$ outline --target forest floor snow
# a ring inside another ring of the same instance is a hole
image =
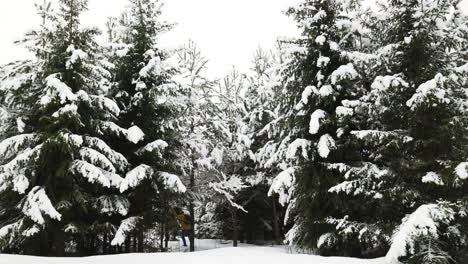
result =
[[[370,260],[340,257],[324,257],[302,254],[292,254],[284,247],[270,247],[240,244],[240,247],[235,248],[230,244],[218,242],[201,241],[199,244],[201,251],[191,252],[148,253],[141,253],[99,256],[79,258],[63,258],[37,257],[0,254],[0,264],[133,264],[148,264],[161,263],[184,264],[258,264],[266,263],[273,264],[286,264],[290,263],[299,264],[386,264],[383,258]],[[181,251],[187,249],[181,247]]]

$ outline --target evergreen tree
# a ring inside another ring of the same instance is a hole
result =
[[[207,64],[208,62],[194,42],[190,41],[180,49],[178,53],[180,68],[178,79],[185,91],[184,103],[184,109],[179,119],[181,124],[180,134],[179,135],[181,144],[179,152],[178,165],[189,188],[186,201],[191,218],[197,223],[196,228],[200,227],[201,235],[195,228],[190,237],[190,250],[194,252],[194,240],[195,236],[206,235],[217,231],[212,230],[212,218],[207,222],[201,220],[205,210],[210,208],[211,194],[209,191],[209,182],[213,180],[215,171],[213,166],[214,160],[210,153],[214,147],[213,142],[217,135],[215,125],[218,119],[217,114],[218,109],[216,103],[212,100],[216,97],[215,86],[215,82],[206,76]]]
[[[99,32],[93,28],[84,28],[80,26],[79,16],[87,7],[87,0],[61,0],[59,4],[58,14],[53,18],[50,30],[47,34],[37,34],[40,40],[36,52],[39,66],[32,79],[22,89],[29,97],[32,107],[32,111],[27,111],[18,134],[3,140],[1,144],[2,154],[1,178],[2,192],[2,206],[6,211],[1,220],[2,248],[6,251],[42,255],[64,255],[66,245],[70,246],[75,245],[80,254],[88,254],[96,251],[93,244],[96,239],[96,226],[111,224],[111,216],[127,214],[127,200],[116,193],[122,179],[118,174],[126,168],[127,160],[122,155],[114,150],[102,139],[97,127],[101,124],[115,120],[120,111],[115,102],[107,97],[109,86],[108,73],[98,55],[98,49],[94,38]],[[13,103],[20,107],[23,101],[19,100]],[[44,22],[48,16],[43,16]]]
[[[268,52],[261,49],[257,50],[253,57],[251,72],[248,77],[248,81],[244,104],[246,109],[246,113],[243,119],[245,124],[244,133],[250,140],[250,150],[256,155],[251,159],[255,162],[246,163],[250,168],[251,175],[249,180],[251,187],[241,194],[245,197],[243,203],[250,201],[244,207],[250,214],[243,214],[241,229],[245,230],[247,242],[252,241],[255,237],[254,231],[265,229],[265,225],[269,231],[271,231],[276,244],[281,244],[281,235],[280,228],[283,210],[281,210],[276,196],[272,195],[268,197],[269,186],[272,180],[280,171],[276,168],[265,168],[265,150],[274,139],[269,138],[266,126],[277,117],[277,104],[271,103],[280,98],[277,83],[280,77],[278,71],[282,62],[282,54],[281,45],[279,42],[276,50]]]
[[[465,239],[466,227],[466,186],[463,175],[466,170],[467,148],[466,88],[467,84],[466,60],[464,58],[464,49],[467,44],[467,20],[458,7],[459,1],[390,1],[385,8],[387,14],[376,21],[376,38],[383,50],[381,60],[382,69],[374,81],[368,103],[372,104],[379,103],[378,108],[374,106],[370,119],[376,122],[377,131],[372,135],[361,137],[371,147],[370,152],[376,149],[376,136],[384,141],[386,148],[377,149],[372,158],[380,168],[384,168],[388,172],[380,179],[375,179],[372,184],[384,187],[383,201],[391,201],[393,212],[385,215],[389,223],[396,226],[400,224],[400,219],[405,217],[403,222],[396,230],[388,256],[389,261],[417,262],[434,263],[462,262],[464,257],[460,256],[466,249]],[[401,139],[399,143],[387,139],[390,134]],[[435,251],[441,257],[429,257]]]
[[[118,29],[112,34],[114,42],[110,46],[115,67],[113,96],[122,110],[117,123],[106,128],[113,133],[112,145],[127,157],[129,161],[129,169],[119,189],[130,202],[128,218],[123,220],[111,244],[118,245],[125,243],[127,250],[130,245],[130,237],[137,238],[137,251],[143,252],[144,236],[147,230],[154,228],[158,225],[163,228],[174,217],[170,211],[170,201],[177,198],[177,194],[185,192],[186,188],[175,173],[180,174],[180,170],[174,163],[180,144],[178,140],[178,133],[179,124],[177,118],[183,108],[183,92],[177,81],[173,78],[178,70],[177,55],[169,53],[158,48],[157,39],[161,33],[171,27],[167,24],[159,22],[160,11],[161,7],[159,1],[149,0],[131,0],[128,11],[120,17]],[[114,27],[109,24],[109,31]],[[126,137],[129,141],[121,140]],[[121,127],[130,127],[122,130]]]
[[[388,256],[388,262],[402,260],[411,263],[447,263],[453,260],[466,249],[463,235],[466,225],[463,217],[466,206],[464,199],[464,183],[458,176],[456,168],[462,168],[467,153],[466,148],[466,77],[462,47],[466,45],[466,20],[456,6],[458,1],[391,1],[380,8],[386,11],[370,19],[372,54],[367,56],[369,63],[360,74],[370,80],[369,92],[353,103],[353,129],[351,133],[360,144],[362,162],[363,166],[350,168],[340,183],[329,190],[334,193],[347,196],[344,206],[353,208],[356,201],[360,203],[360,216],[350,216],[344,221],[337,221],[344,228],[350,230],[362,230],[361,219],[367,219],[366,222],[381,234],[381,239],[375,240],[376,236],[359,236],[385,249],[392,243]],[[393,239],[388,236],[395,231]]]
[[[301,39],[293,40],[286,44],[291,54],[287,56],[281,74],[283,76],[279,115],[268,127],[276,139],[267,144],[271,154],[266,166],[276,165],[282,172],[273,180],[270,193],[278,192],[281,203],[289,203],[286,221],[290,221],[294,223],[286,238],[292,243],[304,248],[318,249],[320,254],[329,255],[371,256],[384,253],[378,240],[385,240],[379,229],[372,225],[371,212],[360,205],[360,199],[344,205],[349,198],[335,194],[332,188],[354,168],[360,167],[370,174],[379,173],[370,166],[362,163],[359,145],[355,141],[351,133],[357,124],[352,119],[354,102],[366,93],[368,80],[366,75],[361,73],[367,57],[365,52],[369,45],[368,29],[364,27],[360,19],[363,13],[360,8],[359,1],[304,1],[287,12],[295,18],[303,32]],[[352,228],[346,223],[353,223]],[[361,217],[369,214],[369,218]]]
[[[233,246],[237,247],[239,236],[239,225],[238,210],[248,213],[237,199],[240,192],[249,186],[246,182],[246,176],[248,176],[248,168],[245,162],[253,157],[253,153],[250,150],[250,139],[245,135],[243,118],[245,110],[243,94],[245,89],[245,75],[240,73],[233,68],[231,72],[218,83],[215,100],[217,101],[216,108],[216,118],[213,127],[215,132],[215,136],[212,140],[213,148],[210,155],[213,159],[213,167],[215,174],[216,180],[210,183],[211,189],[215,191],[220,200],[218,204],[222,207],[222,211],[227,212],[227,218],[224,219],[229,228],[228,232],[231,236],[233,241]]]

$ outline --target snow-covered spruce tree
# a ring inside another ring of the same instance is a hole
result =
[[[1,115],[0,122],[0,140],[4,139],[17,134],[23,132],[24,124],[23,120],[33,111],[33,106],[37,98],[37,93],[40,88],[32,85],[37,75],[39,63],[30,59],[25,61],[16,61],[0,67],[0,95],[1,99],[0,114]],[[38,30],[32,30],[26,34],[25,38],[17,43],[23,45],[40,58],[45,58],[46,50],[46,39],[50,33],[51,29],[51,22],[55,19],[50,2],[44,0],[43,5],[36,5],[37,10],[42,19],[42,22]]]
[[[122,221],[116,235],[111,242],[112,246],[125,244],[127,251],[133,248],[142,253],[144,244],[144,232],[152,228],[164,229],[164,225],[173,219],[170,209],[170,201],[177,198],[177,194],[186,190],[179,177],[173,174],[177,169],[174,163],[180,144],[177,136],[179,125],[177,117],[184,104],[180,86],[173,78],[178,68],[176,55],[169,56],[168,52],[157,48],[157,37],[169,28],[168,24],[159,22],[160,10],[160,1],[148,0],[130,0],[130,5],[128,11],[120,19],[110,47],[114,54],[111,61],[115,64],[114,75],[114,87],[113,95],[122,112],[117,122],[117,126],[110,126],[106,128],[114,133],[113,146],[127,157],[130,168],[120,186],[120,190],[130,202],[128,218]],[[123,130],[118,127],[131,127]],[[125,143],[125,136],[130,142]]]
[[[349,198],[329,191],[354,167],[362,166],[360,148],[350,133],[360,123],[351,120],[353,102],[366,94],[367,75],[360,74],[365,64],[365,55],[357,51],[368,48],[367,31],[361,24],[361,14],[359,1],[336,1],[306,1],[290,9],[288,13],[296,19],[303,32],[302,37],[289,43],[291,55],[287,56],[285,66],[280,72],[284,76],[279,115],[268,127],[272,134],[278,134],[276,141],[269,142],[270,147],[266,151],[272,154],[266,165],[274,164],[283,171],[273,181],[270,193],[278,192],[281,203],[289,203],[287,218],[294,224],[287,236],[288,241],[302,248],[317,249],[320,254],[330,255],[372,256],[377,251],[384,255],[384,251],[376,241],[366,241],[365,235],[370,234],[374,240],[386,240],[378,235],[380,231],[372,226],[372,220],[361,217],[367,213],[371,216],[372,210],[362,207],[359,198],[345,206]],[[349,228],[341,223],[353,221],[355,226]]]
[[[457,1],[389,1],[384,4],[378,14],[370,20],[369,26],[372,30],[372,55],[368,57],[370,62],[364,71],[370,80],[368,93],[353,103],[353,122],[360,122],[351,132],[360,143],[363,166],[350,168],[343,180],[328,191],[348,196],[344,206],[353,207],[353,200],[361,198],[361,208],[371,209],[375,212],[362,210],[362,216],[370,216],[367,221],[384,235],[382,240],[375,241],[374,236],[359,236],[370,238],[369,242],[385,246],[387,233],[396,231],[388,256],[388,262],[396,262],[399,258],[410,263],[447,263],[463,250],[465,228],[462,219],[466,213],[466,204],[463,199],[466,186],[457,175],[466,160],[466,63],[463,59],[463,48],[466,44],[466,20],[455,7]],[[355,218],[337,222],[343,227],[349,230],[356,227]],[[403,218],[403,223],[397,228]]]
[[[243,118],[243,133],[249,141],[249,149],[254,155],[244,165],[249,168],[246,180],[251,187],[241,192],[238,196],[239,201],[249,213],[239,215],[240,219],[241,239],[245,238],[247,242],[258,239],[256,230],[268,230],[264,234],[273,238],[277,244],[281,244],[281,235],[280,228],[283,213],[281,208],[275,195],[268,197],[268,191],[272,180],[279,172],[277,168],[273,167],[274,172],[268,168],[264,168],[262,162],[264,146],[271,140],[268,136],[268,132],[263,128],[276,118],[277,105],[274,103],[279,92],[280,87],[277,83],[279,77],[277,73],[281,63],[281,46],[278,42],[277,48],[272,51],[265,51],[259,48],[255,53],[252,62],[251,73],[247,74],[247,80],[246,89],[244,97],[244,106],[246,109],[246,113]]]
[[[219,210],[226,215],[223,218],[226,229],[226,235],[230,235],[233,240],[233,245],[236,246],[239,238],[239,221],[238,212],[248,213],[243,207],[250,199],[243,199],[239,196],[243,190],[253,185],[250,180],[255,173],[253,173],[255,156],[250,148],[251,144],[250,139],[247,135],[247,125],[244,118],[246,114],[245,101],[244,97],[246,86],[246,76],[234,69],[218,84],[217,99],[217,119],[214,125],[217,137],[213,138],[214,149],[210,152],[215,161],[213,168],[217,178],[215,182],[210,183],[210,187],[217,193],[220,199],[218,203]],[[252,195],[247,193],[247,197]]]
[[[377,185],[383,205],[392,207],[393,211],[379,217],[396,227],[404,217],[403,222],[396,230],[387,258],[389,262],[423,263],[441,263],[462,262],[466,253],[466,171],[468,128],[466,108],[467,64],[464,54],[467,43],[467,20],[458,7],[459,1],[391,1],[384,5],[381,17],[375,20],[373,36],[380,47],[378,52],[381,68],[371,87],[371,92],[362,99],[369,115],[363,115],[374,124],[369,124],[370,131],[355,131],[355,135],[365,143],[366,157],[383,173],[368,184],[364,191],[374,191]],[[356,176],[362,180],[366,175]],[[349,194],[356,190],[351,187]]]
[[[331,188],[330,192],[348,195],[345,205],[351,207],[353,200],[363,195],[368,199],[361,199],[362,208],[372,208],[376,213],[362,211],[364,215],[372,216],[369,221],[383,233],[396,231],[388,256],[388,262],[396,262],[399,258],[410,263],[446,263],[463,251],[466,226],[463,219],[466,209],[464,194],[466,186],[458,174],[463,171],[466,152],[466,63],[463,59],[463,48],[466,44],[466,20],[455,7],[456,1],[393,1],[384,5],[378,15],[370,20],[374,46],[369,60],[375,62],[365,70],[372,81],[368,93],[353,103],[353,122],[360,121],[360,125],[353,128],[352,134],[361,142],[363,167],[353,167],[339,184]],[[356,228],[356,223],[348,220],[339,222],[346,229]],[[403,224],[396,229],[403,217]],[[385,238],[379,242],[385,245]],[[369,242],[377,243],[372,238]]]
[[[17,61],[0,67],[0,141],[3,142],[9,138],[11,143],[16,140],[21,140],[17,135],[25,132],[26,127],[25,120],[29,119],[34,110],[33,104],[37,101],[39,96],[36,93],[41,90],[35,83],[39,64],[33,61]],[[16,192],[10,192],[6,191],[7,187],[5,182],[6,180],[4,174],[1,174],[1,186],[2,191],[0,195],[1,201],[0,205],[1,211],[0,224],[2,241],[1,252],[22,252],[22,242],[14,243],[16,236],[10,232],[10,228],[3,228],[11,223],[18,216],[18,212],[15,208],[19,200],[11,201],[10,196],[17,196]],[[0,164],[5,165],[11,158],[15,151],[8,154],[3,146],[0,158]],[[44,18],[40,32],[49,32],[46,24],[51,16],[45,17]],[[43,42],[45,33],[40,36],[28,37],[27,40],[32,40],[35,42]],[[38,55],[39,55],[35,48],[30,49]],[[50,12],[50,7],[46,9]],[[43,44],[38,47],[44,47]],[[0,145],[4,146],[5,142]]]
[[[24,128],[24,124],[23,119],[30,114],[33,108],[32,106],[34,96],[29,96],[35,92],[34,87],[32,84],[36,75],[38,64],[30,60],[25,61],[18,61],[0,66],[0,96],[1,100],[0,109],[0,140],[4,139],[22,132]]]
[[[204,71],[207,63],[196,46],[191,42],[180,51],[181,73],[180,79],[188,90],[186,108],[185,112],[180,118],[184,123],[185,130],[181,135],[184,148],[178,162],[189,180],[190,202],[196,205],[195,219],[197,223],[197,236],[207,236],[220,235],[221,227],[228,227],[229,231],[225,235],[230,237],[234,233],[233,224],[237,227],[238,218],[233,218],[233,212],[239,209],[237,202],[241,202],[241,192],[245,185],[239,176],[247,176],[246,174],[240,175],[235,175],[239,170],[232,171],[230,167],[238,166],[246,168],[245,158],[250,160],[249,166],[251,175],[253,170],[253,153],[248,154],[250,143],[247,135],[245,116],[248,112],[244,108],[246,103],[241,93],[244,93],[246,81],[244,76],[235,71],[217,84],[206,77]],[[245,195],[252,196],[248,190]],[[214,193],[209,191],[214,189]]]
[[[47,34],[38,34],[40,41],[35,51],[39,65],[34,77],[28,86],[22,88],[34,101],[29,115],[23,119],[18,134],[3,140],[0,144],[2,156],[0,170],[2,206],[1,232],[2,249],[10,252],[43,255],[64,255],[66,246],[82,255],[96,252],[94,242],[101,226],[112,226],[112,218],[127,214],[128,210],[128,201],[117,192],[122,179],[119,175],[127,165],[127,159],[108,146],[98,128],[115,120],[120,111],[115,102],[107,97],[110,85],[107,79],[110,75],[97,54],[98,49],[93,37],[99,32],[93,28],[81,28],[79,16],[87,8],[87,0],[60,0],[58,10]]]
[[[217,93],[215,90],[215,82],[206,76],[206,71],[208,62],[194,42],[190,41],[180,49],[178,53],[180,68],[177,78],[185,91],[184,106],[183,111],[179,118],[181,126],[179,137],[182,144],[178,156],[177,165],[182,173],[183,181],[187,183],[188,191],[186,198],[190,215],[196,224],[193,235],[204,237],[214,238],[213,235],[218,233],[218,224],[212,217],[208,217],[204,214],[212,214],[214,207],[212,199],[212,193],[209,188],[209,183],[215,179],[214,175],[216,172],[213,165],[216,159],[210,155],[212,151],[215,147],[214,143],[217,136],[216,122],[219,118],[217,114],[219,110],[215,100]],[[194,237],[190,237],[191,241],[190,250],[194,251]]]
[[[34,108],[26,102],[33,98],[26,98],[24,94],[31,94],[35,87],[33,84],[37,68],[37,64],[32,61],[18,61],[0,67],[0,142],[6,142],[23,141],[17,135],[25,132],[26,126],[25,121],[29,118]],[[9,225],[17,217],[19,213],[16,207],[18,203],[19,195],[15,192],[7,190],[6,179],[4,174],[0,172],[0,237],[2,237],[0,244],[0,252],[22,252],[22,243],[19,242],[15,243],[16,236],[10,234],[8,228],[2,228]],[[12,157],[15,153],[15,149],[9,153],[3,153],[7,151],[4,147],[6,143],[0,143],[0,149],[2,153],[0,156],[0,164],[5,165]],[[12,202],[12,196],[17,198]],[[9,235],[12,235],[10,241]]]

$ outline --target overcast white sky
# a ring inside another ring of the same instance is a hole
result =
[[[230,70],[233,64],[241,70],[248,70],[254,52],[259,47],[272,48],[278,36],[292,36],[298,32],[292,20],[281,12],[297,0],[164,0],[163,16],[166,21],[178,23],[176,28],[162,37],[160,43],[166,46],[177,46],[185,43],[190,39],[196,42],[210,62],[209,69],[212,75],[220,76]],[[0,0],[0,64],[31,56],[21,47],[13,44],[14,40],[18,39],[39,21],[35,12],[34,3],[42,2],[42,0]],[[83,15],[83,24],[103,27],[107,17],[119,15],[127,4],[129,0],[89,0],[89,11]]]
[[[210,61],[209,68],[211,75],[220,76],[228,71],[234,65],[241,70],[248,70],[253,54],[258,47],[271,48],[279,36],[293,36],[297,34],[297,29],[292,20],[283,14],[284,10],[299,0],[162,0],[165,4],[163,11],[165,20],[179,24],[176,28],[161,39],[162,44],[169,46],[178,46],[191,39],[197,43],[205,55]],[[30,56],[24,49],[13,44],[13,41],[19,39],[28,29],[33,27],[38,21],[34,6],[34,2],[42,2],[42,0],[0,0],[0,64]],[[129,0],[89,0],[89,10],[83,17],[84,24],[97,26],[102,28],[107,17],[119,15]],[[468,0],[463,0],[463,8],[468,11]]]

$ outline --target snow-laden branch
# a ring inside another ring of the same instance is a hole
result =
[[[134,188],[140,184],[144,179],[149,178],[154,174],[154,170],[149,166],[144,164],[142,164],[128,172],[125,177],[122,181],[120,187],[120,192],[122,193],[131,188]]]
[[[128,162],[126,158],[121,154],[115,151],[110,147],[102,140],[98,138],[94,137],[84,136],[86,137],[83,137],[85,145],[98,151],[105,155],[114,165],[119,171],[123,171],[128,165]]]
[[[300,149],[303,158],[307,160],[308,158],[309,160],[308,152],[312,143],[312,142],[306,139],[302,139],[301,138],[294,140],[288,147],[288,149],[286,153],[286,159],[295,159],[298,152]]]
[[[134,188],[141,184],[144,179],[148,179],[152,177],[156,173],[160,177],[165,188],[174,192],[178,193],[182,193],[186,192],[186,188],[180,179],[177,175],[166,172],[155,172],[149,165],[142,164],[128,172],[125,177],[122,181],[120,185],[120,192],[122,193],[126,191],[131,188]]]
[[[25,174],[25,170],[29,167],[34,165],[37,160],[42,149],[42,144],[32,149],[27,149],[20,153],[12,160],[6,164],[0,167],[0,190],[6,189],[11,185],[12,189],[20,194],[24,194],[29,186],[29,181]]]
[[[0,142],[0,160],[4,160],[8,159],[12,157],[19,152],[20,152],[21,148],[26,147],[31,147],[31,145],[37,142],[38,138],[37,134],[21,134],[23,135],[19,135],[8,138]]]
[[[162,177],[163,181],[164,184],[166,188],[173,191],[177,193],[182,193],[186,192],[187,189],[186,188],[180,179],[177,175],[165,172],[159,172],[160,177]]]
[[[296,168],[292,167],[283,171],[275,177],[272,183],[268,193],[268,197],[273,195],[273,193],[277,193],[279,196],[279,201],[281,205],[284,205],[290,201],[294,187],[293,186],[295,183],[295,174]]]
[[[325,118],[327,114],[326,112],[320,109],[318,109],[312,113],[309,126],[309,133],[312,134],[317,134],[320,128],[321,124],[321,120]]]
[[[104,155],[97,151],[93,149],[85,147],[84,147],[79,150],[79,154],[82,159],[96,166],[113,173],[116,173],[116,170],[114,166],[110,160]]]
[[[59,79],[57,78],[57,74],[54,74],[47,77],[46,80],[47,89],[45,94],[42,97],[40,101],[41,105],[46,105],[50,103],[54,99],[58,97],[60,104],[64,104],[68,101],[69,102],[74,102],[79,98],[71,91],[73,90]]]
[[[234,196],[238,193],[243,189],[247,187],[239,176],[233,175],[228,178],[224,175],[223,176],[223,180],[222,180],[218,182],[210,182],[208,186],[218,193],[224,196],[229,203],[235,208],[247,213],[247,212],[241,205],[237,204],[234,200]]]
[[[83,177],[87,178],[90,183],[98,182],[103,186],[108,188],[113,187],[119,187],[123,180],[118,174],[99,168],[92,164],[85,161],[79,160],[75,160],[70,167],[70,171]]]
[[[468,179],[468,162],[461,162],[455,169],[455,173],[458,178],[462,180],[464,180]]]
[[[121,245],[124,243],[128,233],[134,230],[141,219],[141,217],[131,217],[122,221],[111,243],[112,246]]]
[[[106,195],[99,197],[96,201],[95,206],[100,212],[104,214],[111,215],[117,213],[123,216],[127,215],[130,207],[130,203],[128,199],[122,196],[116,195]]]
[[[336,144],[335,141],[331,135],[328,134],[322,135],[317,145],[317,150],[321,158],[327,158],[331,151],[335,149],[336,148]]]
[[[149,143],[142,148],[137,151],[137,153],[147,152],[151,152],[156,151],[159,155],[168,147],[168,143],[166,141],[159,139]]]
[[[455,219],[455,211],[445,206],[437,204],[427,204],[421,206],[414,212],[405,218],[393,236],[392,240],[392,244],[386,256],[387,263],[392,264],[399,264],[398,259],[409,254],[414,254],[416,239],[420,236],[433,236],[436,240],[439,236],[440,232],[439,228],[441,224],[449,224]]]
[[[351,131],[350,133],[358,138],[362,140],[374,140],[376,139],[380,141],[390,138],[395,138],[400,139],[405,143],[407,143],[413,141],[413,138],[404,134],[407,131],[400,131],[402,130],[394,131],[389,131],[369,130],[361,130],[357,131]]]
[[[46,215],[53,219],[60,221],[62,216],[57,211],[52,204],[45,191],[41,186],[35,186],[29,193],[22,204],[21,209],[24,214],[29,217],[37,224],[42,225],[45,223],[44,215]]]

